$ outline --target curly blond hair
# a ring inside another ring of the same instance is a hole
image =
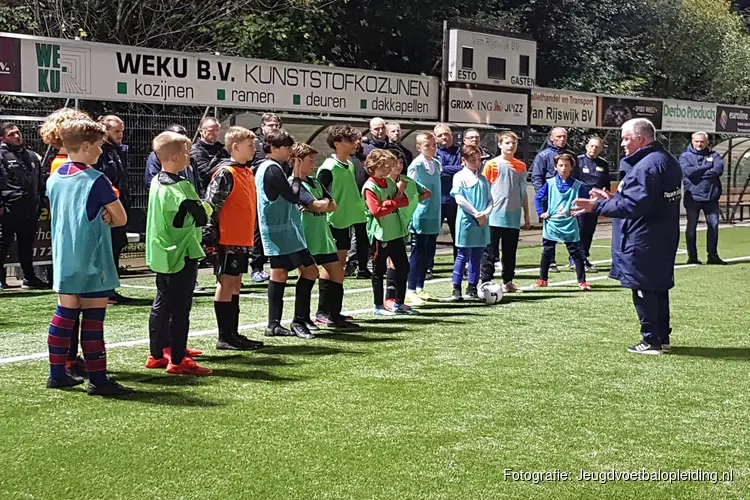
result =
[[[397,161],[397,157],[390,151],[382,149],[374,149],[368,156],[365,162],[365,169],[368,175],[373,175],[376,170],[382,166],[387,165],[391,165]]]
[[[39,129],[39,133],[44,143],[58,149],[63,148],[62,140],[59,133],[60,127],[65,121],[72,120],[91,120],[90,116],[86,113],[74,108],[62,108],[55,111],[49,115]]]

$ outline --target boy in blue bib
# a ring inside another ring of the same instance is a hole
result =
[[[551,263],[554,259],[557,242],[565,243],[575,267],[580,289],[586,291],[592,290],[586,282],[583,251],[580,241],[580,231],[577,218],[571,212],[575,200],[580,197],[586,197],[587,193],[582,183],[570,176],[575,164],[574,156],[566,153],[557,155],[554,159],[557,175],[549,179],[542,185],[535,198],[535,207],[540,218],[543,222],[543,250],[540,269],[540,277],[535,284],[536,287],[548,287],[548,275]],[[545,201],[548,209],[544,210]]]
[[[72,375],[66,368],[73,327],[78,316],[82,315],[80,338],[89,379],[88,394],[114,397],[134,392],[109,379],[106,372],[107,364],[103,333],[103,325],[108,299],[120,285],[112,251],[111,227],[123,227],[127,221],[126,212],[106,176],[90,167],[102,153],[101,146],[107,134],[105,125],[86,119],[71,119],[60,125],[58,131],[70,160],[58,168],[47,182],[47,192],[50,203],[53,266],[55,270],[53,288],[58,294],[58,305],[50,326],[48,340],[50,371],[47,388],[72,387],[83,383],[83,378]]]

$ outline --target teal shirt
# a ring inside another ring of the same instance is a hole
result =
[[[266,159],[259,167],[255,176],[260,232],[265,254],[269,256],[278,256],[292,254],[308,247],[305,238],[298,206],[286,200],[280,195],[274,200],[268,199],[264,186],[265,171],[269,168],[281,168],[274,160]]]
[[[543,229],[543,238],[553,241],[562,242],[576,242],[580,241],[580,232],[577,218],[570,213],[573,207],[575,199],[579,197],[579,193],[582,183],[576,180],[571,187],[563,194],[557,186],[559,177],[555,176],[547,180],[548,210],[550,217],[544,222]]]
[[[485,211],[491,201],[489,181],[481,174],[475,175],[465,168],[455,175],[453,181],[453,186],[450,193],[454,198],[460,193],[477,211]],[[490,236],[489,223],[481,227],[475,217],[459,206],[456,221],[456,246],[460,248],[475,248],[487,246],[490,242]]]
[[[113,257],[111,233],[111,228],[102,219],[103,207],[94,219],[89,222],[86,206],[92,187],[97,179],[104,174],[90,168],[68,175],[53,174],[47,182],[47,192],[50,204],[52,243],[53,279],[53,288],[57,293],[75,295],[112,290],[120,286],[118,274]]]
[[[434,167],[434,171],[431,175],[426,170],[425,165],[426,159],[420,154],[409,166],[407,170],[407,175],[412,179],[426,188],[431,191],[432,195],[429,199],[419,202],[412,216],[411,231],[418,234],[440,234],[442,224],[441,211],[441,197],[440,164],[438,160],[433,157],[432,162]]]
[[[527,171],[515,171],[508,163],[500,158],[497,162],[497,177],[491,186],[491,191],[493,203],[493,208],[489,218],[489,226],[494,227],[520,229],[523,208],[527,185]]]

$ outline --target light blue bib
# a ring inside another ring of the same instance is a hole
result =
[[[434,172],[430,176],[424,166],[424,157],[419,155],[412,163],[407,170],[408,176],[431,191],[432,195],[429,199],[419,202],[413,214],[411,225],[411,231],[418,234],[439,234],[442,226],[441,211],[441,192],[440,165],[438,161],[433,158]]]
[[[580,241],[580,233],[578,221],[576,217],[570,215],[575,200],[579,194],[579,190],[582,185],[580,181],[576,180],[571,188],[565,194],[561,193],[557,186],[557,177],[553,177],[547,180],[548,194],[548,212],[551,216],[544,222],[543,229],[543,238],[553,241],[564,242],[575,242]]]
[[[276,256],[292,254],[306,248],[307,244],[302,227],[301,217],[298,207],[279,195],[276,200],[269,200],[264,189],[264,178],[266,170],[272,167],[281,168],[275,161],[267,159],[259,166],[255,178],[257,194],[258,216],[260,227],[260,232],[265,254],[269,256]]]
[[[489,223],[484,226],[480,226],[474,217],[466,212],[459,206],[456,221],[456,246],[462,248],[473,248],[484,247],[488,245],[490,241],[490,234]],[[486,178],[481,173],[478,177],[478,182],[469,188],[462,187],[458,188],[454,187],[451,191],[452,197],[460,194],[466,198],[472,206],[481,211],[486,208],[489,200],[490,186]]]

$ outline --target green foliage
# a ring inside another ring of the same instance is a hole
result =
[[[25,6],[0,6],[0,32],[26,33],[29,34],[33,33],[38,27],[30,8]]]

